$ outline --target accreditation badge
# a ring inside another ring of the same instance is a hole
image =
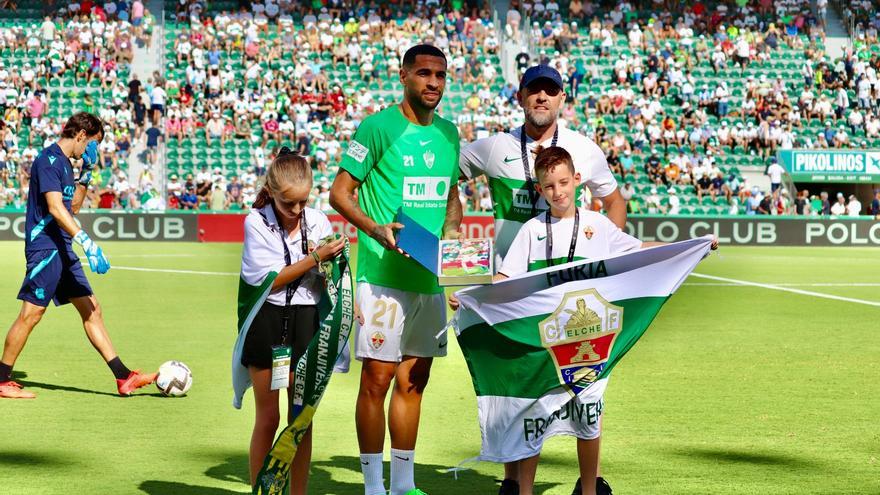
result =
[[[272,346],[272,372],[270,390],[277,390],[289,388],[291,359],[291,348],[288,346]]]

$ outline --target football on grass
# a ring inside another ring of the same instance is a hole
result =
[[[181,362],[177,361],[167,361],[161,365],[158,371],[158,376],[156,381],[156,385],[163,395],[176,397],[183,396],[187,393],[192,384],[192,374],[188,366]]]

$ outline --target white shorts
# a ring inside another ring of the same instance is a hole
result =
[[[600,437],[602,413],[604,409],[604,393],[607,386],[608,380],[604,379],[594,385],[589,392],[569,402],[559,410],[559,414],[547,429],[550,436],[557,435],[570,435],[582,440],[592,440]]]
[[[601,436],[605,389],[607,385],[607,379],[603,379],[577,397],[572,397],[561,389],[554,390],[552,395],[547,397],[555,406],[543,401],[530,398],[488,396],[478,397],[480,428],[483,433],[481,459],[494,462],[509,462],[528,458],[540,454],[546,440],[555,436],[572,436],[582,440],[593,440]],[[559,401],[562,396],[567,400],[558,407]]]
[[[567,423],[572,435],[582,440],[593,440],[600,437],[601,433],[601,426],[602,412],[604,408],[604,397],[600,397],[596,402],[589,402],[585,404],[571,404],[568,411],[570,415]]]
[[[378,286],[363,282],[357,283],[356,302],[364,318],[364,325],[358,325],[355,343],[355,356],[359,361],[367,358],[390,362],[400,362],[403,356],[428,357],[441,357],[446,355],[447,338],[445,333],[436,338],[447,323],[444,294],[422,294]]]

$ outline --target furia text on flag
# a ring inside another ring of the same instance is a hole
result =
[[[604,406],[602,398],[610,372],[644,333],[662,306],[709,251],[713,239],[705,237],[622,254],[599,260],[584,260],[534,271],[491,285],[468,288],[456,293],[461,305],[454,319],[459,341],[471,374],[477,396],[482,439],[480,459],[497,462],[509,462],[538,454],[545,439],[557,435],[575,435],[573,424],[595,424]]]

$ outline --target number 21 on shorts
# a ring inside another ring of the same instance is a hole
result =
[[[395,301],[388,301],[381,299],[376,299],[373,303],[368,318],[367,323],[370,328],[369,344],[374,350],[378,350],[382,348],[387,338],[385,334],[391,334],[395,331],[395,327],[398,317],[399,304]]]
[[[374,301],[372,312],[372,316],[370,319],[370,326],[391,330],[395,328],[399,306],[396,301],[390,301],[390,302],[380,299]]]

